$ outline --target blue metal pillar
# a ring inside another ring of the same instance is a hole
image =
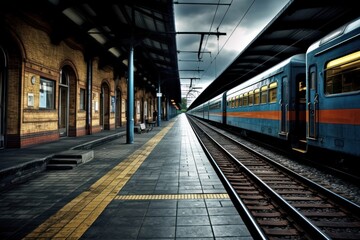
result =
[[[134,49],[131,45],[130,50],[128,64],[128,86],[127,90],[128,94],[127,101],[127,123],[126,127],[127,133],[127,144],[132,144],[134,140],[134,76],[133,59]]]
[[[162,97],[160,80],[159,78],[158,83],[158,91],[157,95],[158,99],[158,103],[157,105],[158,111],[157,115],[158,113],[157,120],[157,126],[160,126],[161,122],[161,110],[162,112],[161,103],[161,97]]]
[[[89,56],[89,58],[87,61],[87,96],[86,115],[86,133],[87,135],[91,135],[92,133],[92,88],[93,70],[92,64],[93,62],[92,60]]]
[[[171,108],[169,99],[166,99],[166,121],[169,121],[170,115],[169,117],[170,113],[171,112],[169,112]]]

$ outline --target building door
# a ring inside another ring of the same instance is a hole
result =
[[[59,130],[60,137],[63,137],[68,135],[68,129],[69,117],[68,119],[69,113],[69,85],[68,87],[69,80],[69,76],[67,72],[66,71],[62,71],[61,76],[59,87],[59,94],[58,101],[59,110],[58,114]]]
[[[122,114],[121,107],[121,91],[118,89],[117,88],[116,95],[116,105],[115,103],[116,110],[116,127],[121,127],[122,125],[121,118],[122,120],[121,112]]]
[[[288,79],[287,77],[283,77],[282,79],[281,90],[280,109],[281,113],[280,120],[280,134],[285,134],[285,136],[288,132],[288,125],[289,125],[288,121],[289,101],[289,96]]]
[[[148,110],[148,105],[146,100],[144,100],[143,105],[143,116],[144,122],[147,122],[149,118],[148,115],[149,117]]]
[[[103,83],[101,88],[100,105],[100,125],[102,130],[109,130],[110,128],[110,94],[108,85],[105,83]]]

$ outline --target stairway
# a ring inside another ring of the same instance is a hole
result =
[[[292,146],[292,149],[295,151],[302,153],[306,153],[307,151],[307,141],[304,139],[300,139],[296,144]]]
[[[47,171],[48,170],[69,170],[74,168],[80,164],[83,163],[87,162],[93,159],[94,155],[94,151],[92,150],[69,150],[67,151],[61,152],[53,155],[48,162],[46,166]]]

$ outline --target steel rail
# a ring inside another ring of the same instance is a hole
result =
[[[273,190],[264,182],[258,177],[254,174],[243,164],[228,151],[219,143],[209,135],[199,126],[198,126],[205,135],[209,139],[220,149],[225,153],[245,171],[248,176],[255,182],[265,190],[267,194],[269,194],[274,201],[286,210],[287,213],[294,219],[295,219],[304,230],[307,233],[316,239],[324,239],[328,240],[332,239],[324,233],[316,226],[312,223],[277,193]]]

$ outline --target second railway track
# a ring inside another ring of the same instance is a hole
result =
[[[303,177],[257,153],[228,137],[201,123],[197,122],[193,118],[189,118],[198,137],[213,160],[215,165],[226,184],[232,198],[237,204],[240,213],[243,217],[248,219],[248,227],[255,238],[272,239],[360,239],[360,210],[359,206]]]

